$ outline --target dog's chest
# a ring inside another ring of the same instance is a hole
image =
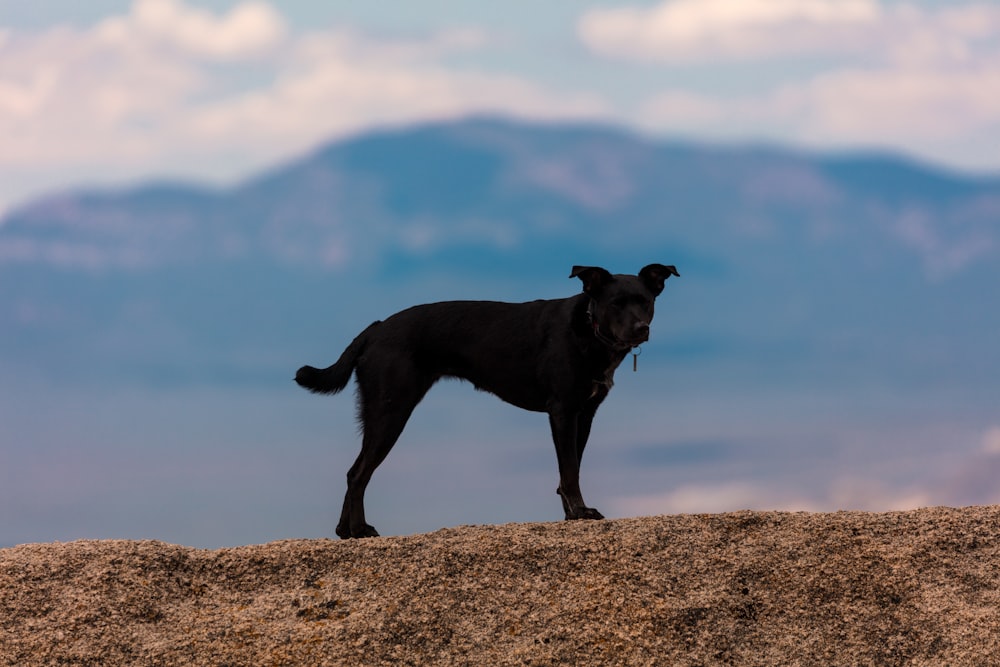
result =
[[[592,390],[590,396],[592,398],[597,396],[603,392],[604,396],[610,391],[614,384],[614,373],[622,361],[619,359],[607,367],[603,372],[598,374],[594,379],[592,383]]]

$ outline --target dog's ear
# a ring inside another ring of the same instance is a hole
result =
[[[583,291],[588,294],[593,294],[600,290],[602,287],[613,280],[612,274],[603,268],[599,267],[573,266],[570,276],[570,278],[579,277],[583,283]]]
[[[680,277],[674,265],[650,264],[643,268],[638,275],[654,295],[658,296],[664,288],[664,283],[671,275]]]

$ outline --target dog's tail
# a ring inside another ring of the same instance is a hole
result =
[[[349,381],[356,366],[358,358],[366,346],[369,332],[380,322],[376,321],[357,336],[345,350],[334,364],[324,369],[319,369],[306,365],[297,370],[295,382],[300,386],[314,393],[335,394],[343,390]]]

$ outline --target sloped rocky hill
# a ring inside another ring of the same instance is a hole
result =
[[[0,550],[0,665],[358,665],[403,664],[558,665],[571,664],[700,665],[1000,665],[1000,507],[979,507],[886,513],[843,512],[828,514],[760,512],[670,516],[610,521],[461,527],[424,535],[356,541],[292,541],[209,551],[156,542],[102,541],[24,545]]]

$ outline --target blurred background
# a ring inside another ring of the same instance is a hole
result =
[[[909,0],[701,0],[467,3],[454,0],[373,3],[158,0],[0,2],[0,544],[91,538],[151,538],[205,548],[333,535],[349,467],[359,448],[351,391],[331,398],[306,394],[291,381],[301,364],[325,366],[369,323],[415,303],[449,299],[524,300],[572,296],[581,286],[567,277],[574,263],[633,273],[651,261],[676,265],[682,277],[668,282],[636,373],[625,363],[597,419],[583,468],[584,497],[610,517],[746,509],[881,510],[1000,502],[1000,4]],[[368,518],[384,535],[423,532],[457,524],[560,520],[556,464],[545,415],[524,412],[452,380],[433,389],[368,489]]]

